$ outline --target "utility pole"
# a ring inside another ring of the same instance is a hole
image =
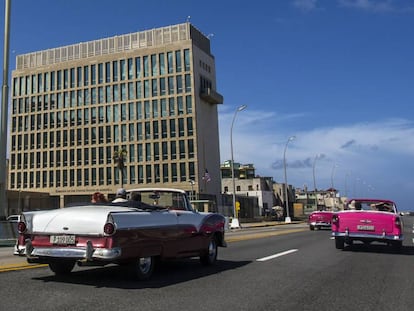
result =
[[[295,139],[297,137],[295,136],[291,136],[287,141],[284,150],[283,161],[284,165],[284,169],[285,189],[285,208],[286,212],[285,223],[289,223],[291,222],[291,218],[289,212],[289,195],[287,178],[286,161],[286,152],[289,142]]]
[[[0,125],[1,129],[0,142],[0,220],[5,218],[8,207],[8,203],[6,189],[7,188],[6,179],[7,174],[6,169],[7,147],[8,117],[8,97],[9,89],[8,85],[9,57],[9,42],[10,32],[9,28],[10,22],[10,7],[11,5],[10,0],[5,0],[5,23],[4,42],[3,65],[3,74],[2,95],[1,116]]]

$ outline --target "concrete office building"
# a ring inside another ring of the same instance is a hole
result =
[[[13,190],[48,193],[59,198],[60,206],[87,198],[95,191],[100,191],[111,197],[119,187],[131,188],[153,186],[182,188],[203,198],[214,198],[220,194],[221,185],[220,176],[219,138],[217,105],[223,103],[223,98],[216,90],[215,60],[210,49],[210,39],[189,23],[175,25],[25,54],[16,57],[16,67],[12,74],[11,101],[11,146],[8,188]],[[126,150],[125,167],[121,175],[113,158],[116,152]]]

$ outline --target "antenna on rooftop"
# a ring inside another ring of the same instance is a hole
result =
[[[191,15],[187,16],[186,22],[188,22],[186,23],[190,22],[191,16],[189,16]]]

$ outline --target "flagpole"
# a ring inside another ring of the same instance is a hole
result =
[[[3,74],[2,97],[1,116],[0,151],[0,216],[0,220],[5,218],[7,209],[8,209],[8,204],[6,188],[7,188],[6,181],[6,174],[7,167],[6,163],[7,153],[7,133],[8,127],[7,123],[8,117],[8,94],[9,90],[8,83],[9,59],[9,44],[10,32],[9,28],[10,24],[10,9],[11,5],[10,0],[5,0],[5,22],[4,43],[3,66]]]

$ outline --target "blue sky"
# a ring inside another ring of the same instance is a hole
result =
[[[221,162],[230,159],[230,124],[237,107],[246,103],[248,107],[237,114],[233,130],[234,158],[236,162],[254,164],[257,175],[273,177],[276,182],[284,182],[283,155],[289,136],[297,137],[288,144],[286,154],[288,182],[296,187],[314,189],[314,175],[317,189],[328,189],[332,183],[344,195],[395,199],[401,210],[414,209],[411,205],[411,194],[414,189],[414,116],[412,107],[414,103],[414,2],[410,0],[289,0],[223,1],[211,0],[207,2],[184,0],[119,1],[51,0],[12,0],[10,51],[10,67],[15,68],[15,55],[123,34],[181,23],[189,18],[191,23],[206,35],[210,35],[217,72],[217,89],[224,97],[224,104],[219,107]],[[4,0],[1,0],[2,12],[4,16]]]

